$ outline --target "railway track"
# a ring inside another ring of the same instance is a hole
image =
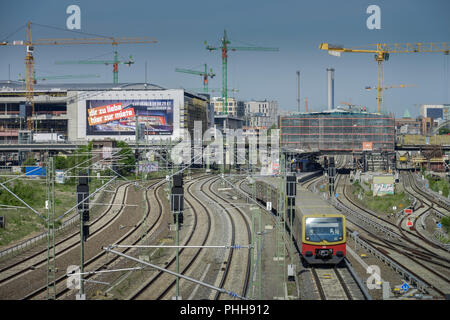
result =
[[[246,233],[246,238],[242,238],[240,231],[238,234],[238,244],[248,244],[252,243],[252,237],[250,225],[247,216],[242,209],[238,207],[230,209],[226,208],[222,203],[218,202],[217,203],[228,216],[231,223],[233,233],[231,241],[233,247],[236,243],[236,233],[237,225],[240,226],[240,222],[244,222]],[[241,250],[237,253],[235,249],[230,249],[223,277],[219,287],[223,288],[228,279],[230,274],[230,270],[237,270],[241,269],[242,260],[241,259],[245,252]],[[244,279],[240,279],[237,283],[241,283],[242,287],[241,296],[246,297],[249,288],[251,264],[251,257],[250,252],[248,250],[246,262]],[[208,190],[210,194],[209,196],[212,200],[219,199],[228,203],[231,204],[233,203],[212,190],[212,184],[209,184]],[[214,299],[218,300],[224,297],[223,293],[217,292]],[[232,283],[231,287],[237,287],[236,281],[232,280],[228,282]],[[235,214],[232,214],[232,212],[238,213],[239,219],[237,219]]]
[[[194,194],[191,189],[195,183],[190,183],[187,188],[187,192],[190,200],[186,199],[185,200],[193,211],[193,226],[184,242],[184,246],[192,244],[198,245],[204,245],[214,240],[212,229],[212,222],[214,216],[208,208],[199,197]],[[165,281],[161,280],[167,285],[163,286],[157,284],[158,279],[163,279],[164,275],[163,272],[157,272],[149,281],[130,296],[130,299],[136,299],[149,298],[148,291],[160,290],[152,295],[155,299],[165,299],[173,293],[176,280]],[[204,179],[199,189],[205,197],[217,203],[223,210],[226,214],[231,227],[230,246],[234,246],[236,242],[236,226],[235,219],[228,211],[229,209],[217,202],[217,198],[227,202],[228,200],[219,196],[212,188],[213,184],[219,179],[217,177]],[[208,249],[199,248],[195,249],[187,248],[181,248],[179,252],[180,261],[180,273],[187,276],[195,267],[200,268],[204,268],[201,256]],[[236,254],[233,248],[230,248],[223,268],[219,270],[217,287],[223,288],[230,281],[231,273],[239,273],[237,266],[242,261],[235,258]],[[250,264],[248,260],[245,276],[240,281],[243,285],[241,296],[245,296],[248,289]],[[199,239],[194,239],[194,233],[199,229],[200,221],[200,211],[203,216],[202,226],[206,221],[206,233]],[[174,255],[166,264],[166,268],[172,268],[177,259]],[[220,299],[225,297],[226,295],[220,292],[214,293],[214,299]],[[180,286],[186,280],[180,279]],[[200,210],[194,210],[199,205]],[[218,229],[213,234],[217,236]],[[248,235],[252,236],[248,228]],[[190,251],[190,253],[185,254],[183,253]]]
[[[348,300],[355,300],[372,299],[361,287],[363,285],[356,275],[354,270],[350,271],[351,265],[347,260],[346,263],[336,267],[323,266],[319,267],[315,266],[311,266],[305,270],[312,272],[311,274],[319,294],[320,299],[325,300],[329,299]],[[324,176],[318,176],[320,177],[315,177],[300,184],[304,187],[308,187],[319,182]],[[237,183],[239,189],[251,196],[251,194],[247,189],[242,186],[245,180],[242,180]],[[301,254],[298,247],[295,246],[298,254]],[[273,214],[272,217],[276,217]]]
[[[108,257],[106,253],[101,250],[101,245],[105,242],[113,241],[116,243],[124,243],[135,237],[139,238],[136,234],[139,229],[141,228],[148,217],[150,210],[150,203],[147,195],[147,191],[158,182],[154,182],[150,186],[146,188],[145,192],[146,202],[148,207],[143,216],[140,220],[135,220],[135,224],[126,232],[117,240],[110,240],[110,236],[117,233],[116,228],[126,221],[130,223],[132,222],[125,216],[126,212],[130,213],[131,211],[122,206],[108,225],[101,228],[96,235],[100,238],[94,240],[100,244],[95,252],[90,252],[89,248],[87,243],[85,251],[88,255],[90,253],[90,258],[86,254],[86,259],[84,264],[85,272],[94,272],[107,269],[115,262],[117,261],[118,257]],[[74,291],[67,288],[66,281],[67,277],[65,273],[60,274],[55,280],[56,290],[56,298],[59,299],[74,297]],[[25,296],[24,299],[45,299],[44,294],[46,291],[46,285],[45,285]],[[95,278],[95,274],[91,274],[84,276],[84,279],[89,281]],[[124,196],[121,203],[125,205],[127,200],[132,202],[134,201],[125,196]],[[156,222],[151,225],[147,231],[150,232]],[[92,234],[90,238],[92,243],[94,237]],[[77,249],[79,244],[77,244],[73,249]],[[135,243],[141,239],[134,239]],[[86,293],[88,289],[88,286],[86,286]],[[79,256],[77,251],[75,255]],[[65,271],[64,267],[61,271]],[[128,251],[127,248],[124,252]],[[78,263],[74,261],[76,265]]]
[[[319,268],[313,265],[310,269],[321,300],[353,300],[353,296],[349,287],[348,287],[341,274],[342,270],[338,267],[325,267]]]
[[[422,234],[423,233],[418,230],[422,230],[417,226],[417,222],[432,212],[440,218],[448,215],[446,213],[450,212],[446,207],[446,204],[439,200],[434,198],[421,190],[417,185],[415,179],[412,175],[412,173],[402,176],[404,183],[405,187],[405,191],[412,196],[421,203],[420,209],[423,205],[429,207],[421,213],[415,217],[413,225],[413,230],[416,235],[431,246],[435,248],[441,249],[450,252],[450,245],[442,243],[430,234],[426,233]],[[415,193],[415,194],[408,190],[410,187]],[[437,209],[442,207],[443,211]],[[422,229],[426,229],[424,225]],[[419,199],[418,194],[420,197]]]
[[[162,271],[158,271],[150,278],[137,290],[127,298],[131,300],[146,299],[152,298],[155,299],[162,299],[168,295],[176,283],[176,281]],[[203,249],[199,249],[181,248],[179,251],[179,258],[182,263],[180,271],[181,274],[186,274],[193,265],[196,260]],[[193,212],[193,218],[192,227],[181,245],[188,245],[194,242],[194,234],[197,228],[199,218],[198,217],[198,210],[194,210],[193,201],[186,199],[185,200]],[[209,211],[193,194],[191,190],[192,184],[191,182],[187,188],[188,193],[204,210],[207,222],[206,233],[202,238],[200,245],[204,245],[210,237],[211,225],[211,216]],[[176,256],[173,254],[165,264],[166,269],[173,267],[176,261]],[[191,258],[186,258],[184,253],[190,251]],[[205,184],[211,180],[211,178],[206,178],[202,185]],[[160,292],[154,292],[159,289]],[[199,245],[197,242],[195,245]],[[153,291],[150,294],[149,291]]]
[[[445,262],[450,263],[450,259],[446,251],[443,256],[442,256],[431,249],[436,249],[443,250],[443,248],[439,246],[420,235],[418,235],[402,228],[402,224],[407,218],[406,216],[402,217],[398,223],[396,223],[390,219],[382,218],[377,214],[360,205],[351,198],[348,194],[348,190],[347,185],[345,180],[342,193],[347,201],[361,212],[368,215],[371,218],[379,223],[381,223],[386,226],[392,231],[397,230],[396,234],[406,243],[404,244],[409,244],[410,248],[415,250],[420,249],[425,254],[433,258],[441,260]],[[337,200],[344,205],[346,204],[340,199]],[[338,181],[343,177],[341,174]],[[414,237],[414,240],[409,237],[409,236]],[[417,242],[419,241],[423,242],[422,244]]]
[[[28,276],[36,270],[45,267],[47,262],[47,248],[38,248],[38,250],[26,253],[24,257],[20,257],[20,259],[14,259],[11,261],[7,261],[0,271],[0,292],[6,293],[8,292],[7,285],[23,276]],[[120,188],[124,188],[122,201],[121,199],[120,202],[122,204],[127,192],[129,185],[125,183],[118,186],[113,196],[109,205],[104,212],[91,223],[92,236],[98,233],[105,227],[109,225],[110,221],[114,219],[119,213],[119,211],[113,212],[112,217],[108,216],[110,214],[114,207]],[[56,249],[56,257],[57,259],[74,248],[79,244],[79,231],[75,231],[70,233],[55,243]]]
[[[361,239],[377,246],[377,249],[389,255],[391,260],[393,260],[428,286],[443,297],[450,283],[448,276],[443,274],[444,270],[439,271],[434,270],[437,268],[436,264],[443,266],[448,271],[450,261],[446,258],[441,256],[405,236],[405,233],[401,230],[401,226],[391,222],[387,222],[399,229],[401,235],[400,240],[405,243],[400,244],[398,241],[393,241],[385,239],[367,228],[357,225],[358,228],[363,229],[366,233],[368,237],[360,236]],[[347,195],[344,184],[343,193],[347,200],[360,211],[371,215],[374,219],[374,214],[351,200]],[[412,266],[416,270],[423,270],[428,273],[423,276],[418,276],[417,272],[412,271]],[[439,260],[446,264],[438,263],[431,259]],[[434,267],[428,266],[429,263],[434,264]],[[354,230],[348,228],[349,233]],[[341,204],[346,205],[340,199]],[[444,290],[439,289],[444,287]]]
[[[432,196],[431,194],[424,191],[418,186],[412,173],[410,172],[408,173],[403,175],[403,177],[406,177],[409,185],[413,191],[420,195],[423,199],[425,199],[431,203],[429,204],[437,205],[433,207],[435,208],[434,209],[442,214],[442,215],[446,215],[446,213],[450,212],[450,205],[442,200],[438,198]],[[436,208],[439,207],[443,209],[443,211],[440,211]],[[408,191],[408,193],[410,193],[411,194],[412,193]]]

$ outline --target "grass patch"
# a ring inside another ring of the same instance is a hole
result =
[[[372,191],[365,191],[360,185],[357,181],[352,185],[352,192],[354,200],[359,204],[377,213],[384,214],[390,214],[398,211],[408,207],[411,205],[409,197],[403,192],[397,193],[395,191],[393,195],[375,196],[372,195]],[[397,209],[395,210],[393,209],[394,205]]]
[[[448,196],[450,192],[450,183],[444,178],[440,178],[436,180],[435,178],[430,175],[426,175],[425,177],[428,181],[429,185],[429,188],[434,191],[437,192],[441,191],[444,197],[448,197]]]
[[[16,209],[4,209],[0,211],[0,215],[5,216],[6,223],[6,227],[0,229],[0,246],[8,245],[12,242],[20,240],[36,232],[44,232],[47,226],[44,220],[27,208],[18,208]],[[47,199],[47,186],[44,179],[22,181],[16,180],[7,184],[8,188],[44,217],[47,218],[48,213],[44,206]],[[55,218],[61,215],[76,204],[76,183],[71,183],[59,184],[55,183]],[[5,189],[0,188],[0,204],[4,205],[24,207],[26,206],[22,203]],[[99,179],[92,179],[90,183],[90,188],[91,192],[102,186],[102,181]],[[63,223],[60,221],[55,221],[55,228],[57,228]]]
[[[289,282],[291,281],[287,282],[287,288],[288,296],[297,296],[296,283],[294,282]]]
[[[16,210],[2,210],[2,214],[5,218],[7,227],[0,229],[0,246],[6,245],[14,241],[22,238],[34,232],[40,231],[44,229],[44,221],[34,213],[33,214],[30,210],[26,211],[25,209],[20,209]]]
[[[442,242],[446,243],[450,242],[449,238],[450,234],[450,218],[448,215],[447,217],[443,217],[440,222],[441,222],[443,231],[446,232],[447,236],[446,239],[441,239]]]

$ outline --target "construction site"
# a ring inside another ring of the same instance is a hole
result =
[[[18,4],[1,5],[12,14],[5,18],[0,43],[0,300],[173,300],[167,317],[278,315],[277,301],[345,300],[425,300],[442,301],[450,299],[450,111],[448,75],[449,43],[445,32],[433,33],[450,24],[443,13],[448,4],[430,4],[440,20],[427,15],[423,37],[443,41],[390,43],[389,39],[411,39],[416,26],[410,31],[376,28],[377,10],[389,11],[385,5],[364,7],[366,23],[363,32],[352,25],[352,30],[332,19],[360,14],[329,0],[326,8],[318,4],[286,4],[287,11],[279,4],[248,3],[204,6],[184,3],[142,3],[132,0],[133,8],[99,7],[100,3],[42,4],[42,10],[25,16]],[[58,10],[66,14],[66,26],[51,18]],[[318,12],[324,12],[324,32],[316,28]],[[220,308],[205,309],[206,300],[214,300]],[[299,20],[292,12],[313,12]],[[412,0],[418,12],[429,7]],[[111,23],[109,9],[122,19]],[[332,311],[347,315],[353,311]]]

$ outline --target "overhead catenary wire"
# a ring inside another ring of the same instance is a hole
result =
[[[22,203],[36,214],[42,219],[45,221],[47,220],[37,211],[29,205],[23,200],[8,188],[2,183],[0,181],[0,185],[17,199]]]
[[[198,284],[206,287],[226,294],[232,297],[238,298],[244,300],[248,299],[232,291],[221,288],[215,286],[195,279],[187,276],[158,266],[150,263],[125,254],[111,249],[110,247],[103,247],[103,250],[120,256],[128,259],[145,265],[170,274]]]
[[[4,42],[5,41],[13,35],[20,31],[22,29],[26,28],[27,26],[27,24],[23,24],[25,25],[20,26],[18,29],[11,33],[7,36],[4,38],[1,39],[3,40],[0,40],[0,42]]]
[[[69,209],[57,218],[54,220],[59,220],[61,219],[73,210],[86,201],[91,197],[97,193],[101,191],[105,188],[111,183],[117,179],[117,177],[114,177],[108,181],[100,188],[90,194],[83,200],[77,203],[76,205]]]
[[[47,28],[63,31],[68,32],[80,34],[94,36],[111,39],[114,39],[114,37],[110,36],[102,35],[80,31],[63,28],[54,26],[31,22],[32,25],[34,25]]]

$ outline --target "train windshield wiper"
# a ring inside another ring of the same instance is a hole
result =
[[[324,241],[325,240],[321,238],[318,233],[315,233],[313,229],[312,232],[312,234],[317,236],[319,238],[320,242]]]

